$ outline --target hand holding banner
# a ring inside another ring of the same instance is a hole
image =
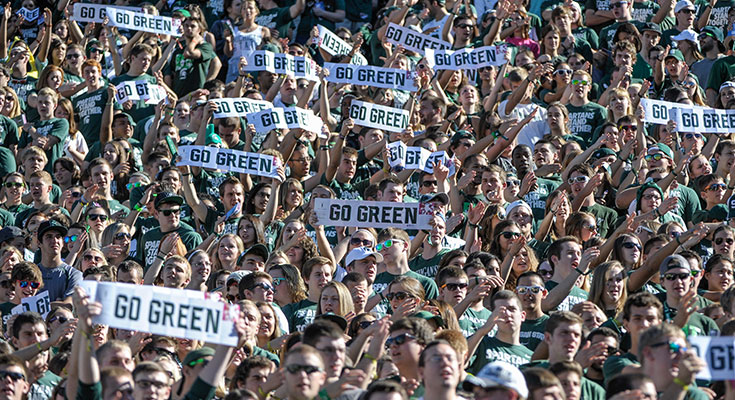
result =
[[[731,336],[724,337],[714,336],[691,336],[687,338],[692,348],[696,351],[697,355],[706,362],[707,367],[697,375],[697,379],[717,381],[722,380],[732,380],[735,375],[735,339]]]
[[[89,23],[87,22],[103,23],[107,14],[106,8],[114,8],[138,12],[142,11],[141,7],[111,6],[102,4],[84,3],[74,3],[73,13],[71,20],[78,22]]]
[[[284,74],[313,81],[318,81],[319,79],[313,67],[313,61],[305,57],[295,56],[283,53],[276,53],[266,50],[259,50],[249,53],[247,59],[247,65],[243,67],[242,71],[250,71],[252,72],[265,71],[278,74]]]
[[[20,314],[29,311],[38,313],[45,319],[51,309],[50,299],[48,291],[44,290],[43,292],[34,296],[21,299],[21,304],[11,309],[11,314]]]
[[[349,55],[352,50],[352,46],[343,40],[327,28],[321,25],[316,25],[319,31],[318,46],[332,56],[345,55]],[[358,65],[368,65],[368,63],[364,56],[359,53],[355,53],[351,60],[351,64]]]
[[[735,110],[726,110],[710,108],[689,106],[677,107],[670,110],[670,117],[676,124],[676,132],[688,132],[711,133],[728,134],[735,130]]]
[[[327,82],[338,83],[346,83],[384,88],[396,89],[408,91],[417,91],[418,89],[415,72],[394,68],[386,68],[370,66],[359,66],[350,64],[336,63],[325,63],[324,68],[328,69],[330,73],[326,78]]]

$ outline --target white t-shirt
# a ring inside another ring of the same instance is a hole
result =
[[[517,139],[517,143],[527,145],[533,149],[534,144],[543,137],[543,134],[548,132],[548,126],[546,123],[547,117],[547,113],[546,109],[533,103],[525,104],[519,104],[509,113],[505,113],[508,100],[504,100],[499,104],[498,109],[499,116],[503,119],[509,118],[513,118],[520,121],[528,116],[534,109],[538,108],[538,111],[531,122],[522,129],[519,134]]]

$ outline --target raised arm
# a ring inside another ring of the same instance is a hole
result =
[[[591,247],[584,251],[578,268],[573,269],[566,278],[555,287],[548,293],[547,297],[542,300],[542,309],[544,312],[548,312],[556,308],[567,296],[571,291],[580,275],[585,274],[597,264],[594,264],[600,255],[600,250],[596,247]]]

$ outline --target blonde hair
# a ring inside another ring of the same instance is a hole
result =
[[[627,279],[623,265],[618,261],[609,261],[596,266],[594,273],[589,294],[589,300],[601,308],[604,312],[608,310],[602,298],[606,288],[606,282],[614,269],[619,269],[623,274],[623,289],[620,297],[616,302],[614,311],[616,315],[622,312],[624,304],[627,298]]]
[[[354,305],[348,288],[343,283],[335,281],[331,281],[325,285],[321,292],[317,307],[317,315],[323,314],[321,300],[322,299],[321,295],[329,288],[334,288],[338,294],[339,300],[339,310],[334,312],[336,314],[345,317],[350,313],[354,313]]]

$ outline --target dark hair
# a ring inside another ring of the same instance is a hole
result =
[[[392,393],[396,393],[400,395],[403,400],[407,400],[408,396],[404,388],[398,383],[394,381],[386,380],[378,380],[373,382],[368,386],[367,390],[361,398],[361,400],[370,400],[373,394],[379,393],[383,393],[387,394]]]
[[[23,325],[30,324],[32,325],[43,324],[45,330],[47,328],[46,323],[39,313],[32,312],[28,311],[20,314],[16,318],[12,326],[12,334],[14,338],[18,339],[20,331]]]
[[[233,377],[230,382],[229,390],[233,390],[237,388],[239,382],[245,382],[252,369],[270,368],[272,364],[270,360],[262,356],[252,356],[243,360],[237,367]]]
[[[414,317],[406,317],[408,318],[403,318],[395,322],[390,328],[390,333],[402,330],[407,330],[416,337],[416,341],[421,345],[425,345],[432,341],[434,336],[434,331],[430,324],[425,319]]]
[[[653,307],[658,310],[659,318],[663,320],[663,306],[661,302],[652,293],[646,292],[641,292],[632,295],[627,299],[623,307],[623,320],[629,320],[632,307]]]
[[[639,389],[644,383],[653,383],[652,379],[648,376],[642,373],[625,373],[623,374],[619,374],[614,376],[608,381],[606,389],[606,399],[610,399],[615,395],[622,392]]]

